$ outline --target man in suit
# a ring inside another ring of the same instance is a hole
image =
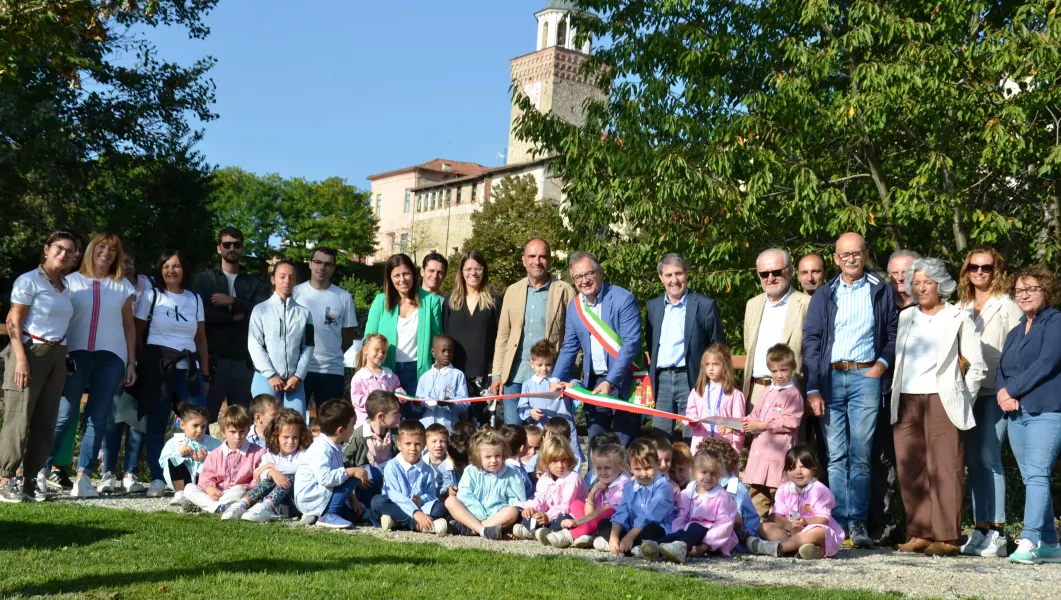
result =
[[[639,307],[633,294],[627,290],[604,282],[602,268],[595,256],[587,252],[576,252],[572,257],[569,269],[578,294],[568,305],[564,339],[553,373],[554,380],[566,380],[569,376],[579,351],[583,352],[582,378],[570,380],[573,385],[581,385],[595,393],[623,399],[629,398],[631,389],[631,367],[641,352],[641,320]],[[640,432],[640,416],[634,413],[603,408],[586,404],[585,412],[589,438],[613,429],[626,447]],[[558,390],[563,386],[557,382],[552,386]]]
[[[550,273],[551,249],[544,239],[532,239],[525,245],[522,260],[528,276],[508,287],[501,306],[492,369],[491,394],[513,394],[520,393],[523,382],[534,374],[530,364],[530,348],[539,341],[546,338],[559,348],[566,321],[566,307],[575,295],[573,288],[565,282],[554,278]],[[518,412],[518,398],[504,400],[504,424],[522,425]]]
[[[688,264],[678,253],[665,255],[657,266],[657,271],[666,293],[647,302],[647,318],[645,338],[649,343],[650,363],[650,375],[655,396],[657,409],[684,415],[689,394],[699,375],[702,354],[706,348],[715,343],[724,343],[725,339],[718,307],[714,300],[688,289]],[[675,420],[653,417],[653,429],[673,438]]]

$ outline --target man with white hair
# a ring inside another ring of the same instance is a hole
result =
[[[906,273],[915,259],[922,258],[916,251],[902,249],[894,252],[890,257],[887,268],[889,281],[895,289],[896,295],[896,305],[898,310],[901,311],[914,305],[914,300],[908,292],[905,282]]]

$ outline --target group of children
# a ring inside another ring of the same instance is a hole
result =
[[[385,530],[402,529],[438,535],[477,535],[497,541],[507,535],[560,548],[574,547],[676,562],[711,552],[727,557],[737,550],[772,556],[795,555],[809,560],[835,555],[845,535],[831,515],[833,496],[814,476],[820,465],[810,448],[794,445],[794,433],[802,415],[803,401],[792,381],[796,357],[782,344],[767,352],[773,383],[746,416],[743,395],[736,388],[728,348],[716,344],[703,353],[700,379],[690,394],[687,413],[694,449],[661,435],[635,440],[625,449],[613,433],[599,434],[589,441],[589,467],[585,477],[570,398],[523,397],[518,408],[527,425],[480,428],[461,418],[469,403],[446,400],[468,397],[463,375],[451,366],[453,342],[447,335],[435,336],[431,351],[436,363],[419,381],[417,399],[403,410],[398,379],[381,364],[387,352],[387,339],[375,334],[365,339],[351,386],[351,401],[335,399],[320,406],[310,428],[300,413],[281,409],[276,399],[266,395],[255,397],[250,412],[239,406],[228,407],[219,418],[223,443],[206,436],[206,412],[194,405],[181,406],[181,434],[171,439],[161,457],[177,503],[221,514],[221,518],[263,522],[280,516],[301,514],[304,523],[340,529],[363,521]],[[548,391],[556,351],[546,342],[532,347],[531,360],[535,375],[524,384],[524,393]],[[745,435],[753,435],[743,481],[737,476]],[[709,417],[726,417],[741,430],[716,424]]]

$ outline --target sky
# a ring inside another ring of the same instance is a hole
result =
[[[219,167],[236,166],[260,174],[272,173],[315,180],[339,175],[358,188],[369,189],[366,176],[439,158],[470,161],[493,167],[504,163],[510,114],[509,59],[535,51],[536,13],[546,0],[461,0],[455,3],[424,0],[221,0],[205,20],[212,33],[204,40],[191,40],[180,27],[162,28],[146,32],[165,60],[186,64],[209,54],[218,60],[210,74],[216,86],[215,120],[202,125],[206,135],[198,147],[209,163]]]

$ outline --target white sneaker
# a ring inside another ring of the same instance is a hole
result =
[[[233,502],[223,513],[221,517],[222,520],[239,520],[247,510],[247,509],[242,502]]]
[[[553,547],[562,549],[570,547],[573,543],[574,539],[570,531],[566,529],[559,530],[561,531],[550,533],[547,537],[548,541]]]
[[[594,548],[595,540],[593,536],[587,534],[575,539],[571,545],[571,547],[578,549],[590,549]]]
[[[440,537],[448,535],[448,524],[447,520],[442,518],[438,518],[433,521],[434,526],[433,531],[435,535]]]
[[[82,474],[75,482],[74,487],[71,489],[70,496],[74,498],[98,498],[100,494],[92,484],[90,477],[86,474]]]
[[[517,523],[513,526],[512,531],[515,538],[521,540],[529,540],[534,539],[533,533],[521,523]]]
[[[169,505],[174,506],[179,506],[183,504],[184,498],[184,491],[178,491],[174,493],[174,494],[169,503]]]
[[[259,503],[254,506],[242,516],[242,520],[250,522],[261,523],[265,523],[277,517],[276,514],[264,503]]]
[[[650,540],[646,540],[639,546],[640,551],[639,553],[644,560],[651,562],[656,562],[660,560],[659,546],[658,543]]]
[[[353,523],[333,513],[323,514],[316,522],[316,525],[321,527],[337,529],[346,529],[352,527]]]
[[[380,519],[380,528],[384,531],[389,531],[394,530],[395,524],[392,518],[388,515],[382,515]]]
[[[687,549],[685,543],[678,541],[658,545],[658,549],[661,557],[671,562],[679,564],[684,564],[687,556]]]
[[[544,527],[538,527],[534,532],[534,536],[536,540],[543,545],[549,546],[550,544],[548,537],[551,532],[548,528]]]
[[[48,479],[46,475],[42,472],[38,472],[35,482],[35,492],[43,495],[46,497],[48,489]],[[31,495],[28,499],[32,499]]]
[[[975,528],[968,538],[968,539],[960,548],[960,552],[965,555],[978,556],[984,547],[986,536]]]
[[[100,493],[112,493],[116,490],[117,484],[116,476],[112,472],[104,473],[97,487],[97,491]]]
[[[1000,534],[997,530],[991,529],[985,537],[984,535],[984,541],[978,549],[978,555],[984,557],[1000,557],[1005,558],[1008,554],[1007,550],[1008,540],[1004,534]]]
[[[609,541],[603,537],[599,536],[594,539],[593,546],[594,549],[601,552],[609,552],[610,550]]]
[[[153,480],[147,490],[146,497],[151,498],[159,498],[163,497],[166,489],[164,480]]]
[[[651,560],[647,557],[643,556],[643,551],[642,546],[636,546],[630,549],[630,556],[637,558],[643,558],[646,560]]]
[[[317,523],[319,517],[312,515],[303,515],[300,519],[299,524],[306,526],[311,526]]]
[[[128,494],[145,492],[148,489],[131,475],[127,473],[122,480],[122,486]]]

